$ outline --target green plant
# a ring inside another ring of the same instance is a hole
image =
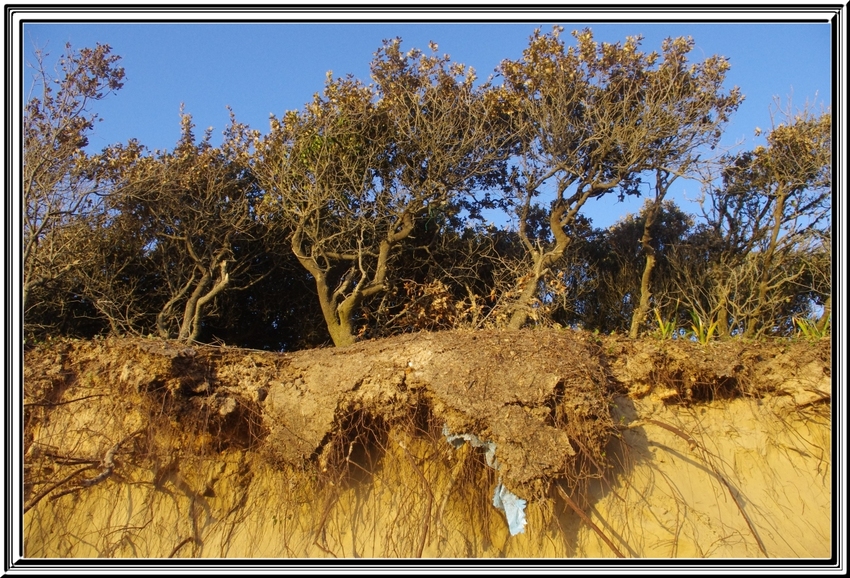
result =
[[[718,321],[716,320],[707,325],[700,316],[692,310],[690,314],[693,321],[689,335],[695,337],[698,342],[704,345],[708,343],[713,337],[718,325]]]
[[[658,308],[654,308],[654,312],[658,326],[658,334],[661,340],[673,339],[672,338],[676,331],[675,314],[672,319],[666,321],[662,319],[661,314]]]
[[[818,340],[828,335],[831,321],[831,315],[821,327],[818,327],[817,321],[807,318],[794,317],[793,319],[795,323],[799,328],[799,334],[808,339],[813,340]]]

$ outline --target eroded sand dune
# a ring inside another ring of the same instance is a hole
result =
[[[482,332],[416,334],[344,348],[277,354],[139,339],[66,342],[29,349],[25,355],[25,443],[24,544],[26,557],[170,557],[245,558],[324,557],[723,558],[826,558],[832,554],[831,380],[829,343],[716,343],[707,347],[688,342],[631,341],[568,331]],[[525,523],[518,534],[492,500],[498,484],[518,500]],[[451,444],[447,434],[467,436]]]

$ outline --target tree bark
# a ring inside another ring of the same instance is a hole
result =
[[[831,316],[832,308],[832,296],[830,295],[825,302],[823,311],[817,323],[817,330],[821,333],[825,331],[826,327],[829,322]]]
[[[320,266],[314,255],[307,255],[302,245],[303,239],[303,227],[296,229],[290,241],[291,249],[301,264],[315,279],[320,305],[329,334],[335,346],[340,347],[350,345],[356,342],[356,335],[353,316],[366,298],[380,293],[386,289],[385,283],[389,268],[389,258],[393,247],[411,234],[414,226],[413,212],[405,211],[397,220],[396,225],[380,243],[374,271],[370,279],[363,261],[365,250],[359,247],[355,254],[347,256],[346,260],[354,262],[359,269],[359,281],[349,290],[351,280],[349,275],[356,275],[356,269],[352,269],[343,278],[336,289],[332,290],[328,284],[327,271]],[[322,253],[330,261],[339,261],[344,257],[340,254]]]
[[[764,253],[764,259],[761,265],[761,273],[758,285],[755,310],[749,317],[744,337],[753,338],[760,331],[759,327],[761,320],[760,318],[766,303],[770,275],[772,271],[774,254],[776,253],[779,243],[779,239],[787,194],[783,191],[777,191],[773,214],[773,225],[769,243]]]
[[[638,307],[633,311],[629,335],[630,339],[636,339],[639,334],[641,325],[646,319],[648,314],[651,295],[650,287],[651,275],[656,263],[656,259],[653,248],[647,253],[645,265],[641,280],[640,295],[640,299]]]
[[[194,342],[200,336],[201,328],[201,323],[203,319],[203,312],[207,305],[211,301],[229,285],[230,277],[227,271],[227,262],[226,260],[221,263],[221,274],[219,279],[209,292],[199,298],[196,302],[190,328],[190,333],[187,339],[189,343]]]
[[[728,288],[722,285],[718,290],[717,319],[717,330],[719,338],[724,338],[729,337],[730,333],[728,301]]]
[[[657,218],[664,195],[661,192],[646,212],[643,232],[641,240],[641,245],[645,254],[645,264],[641,280],[639,305],[633,310],[629,335],[630,339],[636,339],[639,334],[641,324],[647,319],[651,295],[651,275],[656,263],[656,252],[651,243],[652,238],[651,229]]]
[[[337,292],[330,289],[327,283],[326,273],[311,259],[298,257],[302,264],[313,277],[315,281],[321,310],[330,336],[335,346],[340,347],[352,344],[356,341],[351,315],[362,299],[353,294],[341,302],[337,303]]]
[[[528,281],[524,287],[520,296],[515,305],[507,327],[512,330],[521,329],[528,319],[529,315],[528,306],[538,287],[540,277],[535,274]]]
[[[192,320],[194,319],[198,301],[206,290],[211,281],[211,275],[207,271],[197,283],[194,290],[187,301],[184,307],[184,311],[180,328],[177,339],[181,341],[188,341],[191,334],[191,328]]]
[[[564,228],[568,224],[574,222],[576,214],[591,195],[592,188],[580,195],[574,205],[570,209],[567,202],[562,200],[555,203],[549,215],[549,226],[555,240],[555,245],[550,251],[544,252],[542,248],[535,249],[525,233],[525,213],[520,220],[520,236],[523,243],[532,255],[533,263],[531,277],[514,306],[508,325],[508,329],[520,329],[526,322],[529,316],[528,305],[536,290],[539,282],[554,263],[564,255],[571,241]],[[568,184],[563,181],[559,186],[561,195]],[[526,198],[525,208],[527,211],[531,195]]]
[[[184,297],[194,282],[196,278],[194,270],[192,276],[176,295],[175,295],[166,303],[158,314],[156,322],[158,332],[161,338],[166,339],[172,337],[167,327],[168,319],[175,304]]]

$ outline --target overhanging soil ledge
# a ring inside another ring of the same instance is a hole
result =
[[[408,335],[346,347],[283,354],[140,339],[66,341],[36,346],[24,352],[25,556],[198,557],[460,557],[829,556],[830,404],[830,342],[719,342],[706,346],[684,341],[629,340],[570,331],[453,331]],[[498,484],[527,504],[522,512],[528,523],[518,535],[491,501]],[[780,528],[786,508],[807,513],[794,529]]]

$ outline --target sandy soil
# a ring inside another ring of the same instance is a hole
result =
[[[341,348],[282,354],[177,344],[155,340],[109,340],[54,343],[25,353],[25,403],[24,541],[26,557],[283,557],[762,558],[827,558],[832,552],[831,378],[829,342],[717,343],[706,347],[687,342],[632,341],[568,331],[493,332],[417,334]],[[504,513],[493,506],[493,492],[499,483],[526,503],[524,532],[511,536]],[[449,444],[446,432],[472,436],[482,444]]]

